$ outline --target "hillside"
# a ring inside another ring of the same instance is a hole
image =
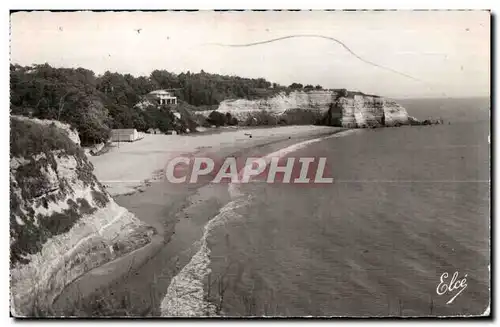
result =
[[[107,72],[99,76],[90,70],[82,68],[55,68],[46,64],[28,66],[10,65],[11,113],[43,119],[51,119],[68,123],[77,130],[83,146],[102,142],[108,139],[111,128],[135,128],[139,131],[146,131],[150,128],[158,128],[165,131],[169,128],[177,128],[179,133],[187,129],[194,130],[194,122],[188,114],[178,127],[173,120],[170,108],[166,107],[159,111],[155,107],[150,110],[137,108],[136,104],[142,101],[145,95],[156,89],[172,89],[179,100],[179,104],[175,109],[180,112],[196,111],[200,108],[216,107],[221,101],[231,98],[246,98],[250,99],[271,96],[277,92],[280,86],[274,83],[274,89],[270,89],[271,83],[262,78],[252,79],[201,72],[197,73],[186,72],[177,75],[164,70],[155,70],[148,76],[135,77],[131,75]]]
[[[68,127],[56,122],[44,121],[15,117],[11,117],[10,140],[10,221],[11,311],[16,316],[50,315],[50,305],[66,285],[87,271],[101,265],[149,243],[154,232],[152,228],[145,225],[126,209],[117,205],[93,173],[93,167],[80,147],[78,136]]]
[[[175,74],[164,70],[155,70],[148,76],[135,77],[131,75],[107,72],[102,75],[96,76],[93,71],[82,68],[55,68],[46,64],[22,67],[18,65],[10,65],[11,113],[35,118],[57,120],[68,124],[76,130],[84,147],[107,141],[112,128],[134,128],[144,133],[151,128],[165,132],[174,130],[180,133],[195,132],[197,126],[230,125],[256,126],[261,125],[332,124],[331,120],[325,116],[331,105],[336,106],[340,98],[344,98],[344,108],[354,98],[378,97],[343,89],[333,90],[325,90],[319,85],[315,86],[293,83],[287,87],[272,83],[262,78],[254,79],[214,74],[204,72]],[[148,99],[148,93],[158,89],[169,89],[178,99],[178,105],[165,105],[159,106]],[[175,117],[176,112],[182,114],[180,119]],[[356,126],[350,123],[343,126]],[[214,112],[213,117],[207,117]]]

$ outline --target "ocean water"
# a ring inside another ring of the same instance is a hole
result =
[[[490,302],[490,190],[489,99],[398,99],[411,115],[421,119],[443,117],[444,125],[350,130],[327,136],[300,139],[294,138],[268,142],[246,149],[237,146],[224,148],[218,156],[238,155],[245,157],[327,157],[327,174],[335,179],[332,184],[317,185],[269,184],[257,181],[249,184],[208,184],[201,187],[185,185],[174,188],[163,183],[154,183],[142,193],[116,198],[118,202],[150,224],[163,226],[164,241],[145,263],[97,294],[99,298],[105,298],[114,306],[103,311],[95,301],[81,308],[82,312],[114,315],[213,316],[416,316],[479,315],[485,312]],[[459,294],[457,289],[441,295],[436,292],[443,272],[448,274],[448,281],[454,273],[468,286]]]
[[[327,157],[327,173],[334,178],[334,184],[316,185],[267,184],[260,182],[245,184],[209,184],[189,192],[188,198],[184,199],[184,191],[159,182],[142,193],[116,200],[143,219],[165,223],[165,243],[152,258],[138,269],[110,287],[106,295],[133,315],[193,316],[208,315],[243,316],[412,316],[481,315],[488,306],[490,297],[490,236],[489,99],[408,99],[398,101],[416,118],[443,117],[444,125],[356,130],[313,139],[287,139],[247,149],[229,148],[218,154],[222,157],[235,153],[244,157],[273,155],[288,156]],[[456,271],[461,281],[465,276],[467,287],[448,305],[457,290],[440,295],[436,291],[443,273],[452,276]]]
[[[335,183],[326,185],[304,185],[253,183],[240,185],[237,197],[244,200],[243,204],[224,211],[224,220],[203,237],[204,273],[197,277],[204,285],[203,301],[210,303],[211,313],[232,316],[387,316],[480,315],[488,308],[490,296],[489,284],[490,234],[489,99],[437,99],[399,101],[417,118],[443,117],[445,125],[361,130],[342,137],[326,138],[299,148],[285,156],[326,157],[328,171]],[[465,277],[467,286],[451,303],[447,304],[458,290],[439,295],[436,290],[443,272],[451,276],[456,272],[460,280]],[[184,277],[193,275],[193,271],[184,271]],[[161,311],[168,314],[168,306]]]
[[[419,119],[426,119],[430,117],[434,118],[441,117],[447,122],[453,123],[464,122],[489,122],[490,104],[490,98],[446,98],[424,99],[396,99],[397,102],[407,109],[409,114]]]

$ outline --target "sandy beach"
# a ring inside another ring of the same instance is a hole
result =
[[[161,174],[167,162],[176,155],[193,153],[200,150],[213,150],[226,147],[241,148],[284,139],[320,135],[338,130],[338,128],[324,126],[302,125],[268,128],[237,129],[239,130],[221,129],[221,133],[204,133],[188,135],[158,135],[146,134],[144,138],[138,141],[129,143],[114,143],[110,151],[102,155],[90,157],[90,160],[94,166],[94,173],[101,182],[105,184],[109,193],[113,196],[132,193],[149,181],[161,178]]]
[[[196,319],[367,319],[398,318],[451,319],[492,318],[492,199],[492,143],[491,36],[494,31],[494,10],[482,7],[473,9],[403,10],[353,8],[349,10],[131,10],[114,8],[96,11],[19,9],[10,13],[9,74],[9,284],[10,320],[131,318]]]
[[[271,128],[259,128],[235,130],[223,129],[188,136],[172,135],[148,135],[142,140],[132,143],[122,143],[101,156],[90,157],[96,176],[107,188],[118,204],[126,208],[147,224],[155,228],[157,232],[151,243],[142,248],[88,272],[69,285],[55,302],[53,309],[59,312],[71,312],[74,308],[70,300],[77,298],[82,300],[78,310],[88,313],[96,308],[89,309],[97,299],[106,299],[107,305],[119,306],[119,302],[131,292],[144,301],[135,301],[131,310],[136,314],[149,310],[149,314],[157,315],[157,302],[153,308],[148,305],[136,306],[139,302],[149,303],[161,301],[161,299],[149,300],[149,292],[141,292],[145,282],[158,278],[158,270],[164,279],[172,278],[177,269],[187,262],[192,254],[188,249],[195,243],[207,219],[217,212],[219,204],[205,201],[214,195],[206,196],[198,194],[199,185],[175,185],[164,182],[162,171],[169,159],[180,154],[184,155],[198,153],[223,156],[250,151],[266,152],[268,146],[288,146],[305,140],[338,132],[341,128],[308,125]],[[179,225],[179,217],[194,207],[200,220],[181,220]],[[227,186],[221,185],[223,190],[220,197],[224,198]],[[158,297],[166,291],[162,289],[156,289]],[[119,308],[115,307],[114,312],[119,313]]]

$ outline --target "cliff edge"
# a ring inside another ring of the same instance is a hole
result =
[[[116,204],[93,174],[93,167],[80,147],[78,135],[66,125],[57,122],[38,120],[12,116],[10,122],[10,217],[11,313],[15,316],[25,316],[50,315],[52,302],[69,283],[88,271],[145,245],[151,241],[154,230],[140,221],[130,212]]]
[[[222,113],[229,113],[241,122],[259,113],[264,112],[276,116],[278,121],[292,113],[296,115],[297,111],[314,113],[317,117],[321,117],[322,124],[352,128],[394,126],[412,124],[417,124],[418,120],[408,115],[406,109],[392,100],[374,95],[367,95],[360,92],[355,92],[344,90],[314,90],[304,91],[282,92],[272,97],[266,99],[250,100],[245,99],[227,100],[221,102],[217,110]],[[211,111],[205,111],[203,115],[208,116]]]
[[[330,121],[330,125],[339,126],[350,128],[380,127],[386,127],[411,124],[417,120],[409,116],[405,108],[391,100],[376,96],[362,95],[353,95],[352,97],[348,96],[338,96],[330,106],[327,116]]]

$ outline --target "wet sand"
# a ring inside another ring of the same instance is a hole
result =
[[[101,182],[106,185],[108,192],[113,196],[133,193],[147,182],[158,179],[167,162],[176,156],[193,153],[203,149],[216,149],[232,147],[243,148],[264,142],[274,141],[288,137],[302,137],[312,135],[320,135],[338,129],[333,127],[306,125],[288,126],[269,128],[229,129],[221,128],[219,133],[213,132],[188,135],[154,135],[146,134],[144,138],[136,142],[114,143],[112,149],[104,155],[88,157],[94,166],[94,173]]]
[[[93,270],[81,277],[65,289],[54,305],[56,312],[79,315],[122,316],[138,315],[142,316],[151,315],[155,316],[160,314],[159,306],[166,293],[171,280],[189,261],[197,249],[197,242],[201,237],[204,225],[215,215],[222,206],[230,200],[226,184],[173,185],[158,179],[142,190],[131,195],[119,195],[114,197],[116,202],[129,210],[142,220],[156,229],[157,233],[152,243],[121,258]],[[302,140],[340,131],[340,128],[327,128],[322,130],[312,129],[311,133],[303,133],[299,136],[293,134],[279,133],[273,136],[248,139],[238,144],[226,144],[198,149],[195,154],[219,157],[245,155],[251,150],[253,155],[263,155],[274,149],[296,143]],[[71,304],[78,298],[77,304]]]

